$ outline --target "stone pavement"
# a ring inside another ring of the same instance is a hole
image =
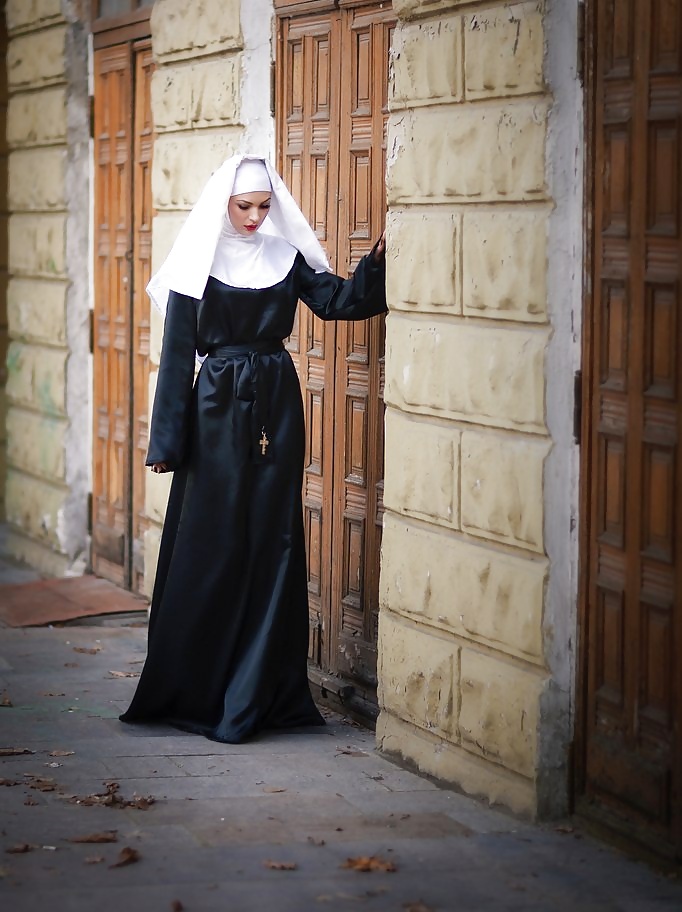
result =
[[[334,714],[326,728],[304,733],[266,734],[246,745],[223,745],[167,728],[125,727],[116,717],[127,705],[144,658],[146,631],[121,618],[42,628],[0,630],[0,746],[26,752],[0,758],[0,908],[13,912],[248,912],[265,909],[274,912],[351,912],[355,910],[465,912],[520,910],[602,912],[659,912],[682,909],[682,885],[586,836],[574,822],[535,826],[404,770],[375,753],[372,733]],[[110,842],[77,842],[85,837],[108,838]],[[133,796],[154,797],[151,807]]]

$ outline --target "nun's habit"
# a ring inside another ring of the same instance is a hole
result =
[[[151,299],[167,315],[151,425],[147,465],[164,463],[174,472],[152,599],[147,659],[132,703],[121,719],[126,722],[163,722],[224,742],[239,743],[260,730],[324,724],[312,699],[307,678],[308,606],[301,491],[304,456],[304,420],[298,376],[283,341],[290,335],[299,298],[324,321],[365,319],[386,310],[384,264],[370,254],[361,260],[350,280],[333,275],[318,240],[272,166],[254,157],[233,156],[214,173],[184,225],[165,263],[147,286]],[[253,236],[244,237],[234,230],[226,213],[230,195],[272,189],[271,214]],[[194,382],[195,353],[204,359]]]

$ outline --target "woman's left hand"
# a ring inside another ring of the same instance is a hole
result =
[[[376,245],[374,252],[374,258],[376,262],[380,262],[384,259],[386,247],[385,229]]]

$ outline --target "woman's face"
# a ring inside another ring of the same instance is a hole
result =
[[[247,236],[257,231],[269,212],[271,196],[271,192],[249,192],[230,197],[228,205],[228,216],[232,225],[239,234]]]

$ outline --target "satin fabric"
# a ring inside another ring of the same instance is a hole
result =
[[[210,276],[201,301],[172,291],[170,296],[151,427],[147,465],[163,461],[175,470],[163,532],[151,610],[147,659],[131,705],[121,719],[126,722],[165,722],[222,742],[239,743],[261,730],[323,724],[307,681],[308,605],[301,492],[304,454],[304,421],[299,381],[290,355],[278,344],[291,333],[299,297],[323,320],[365,318],[386,311],[384,265],[367,256],[358,265],[353,278],[345,280],[330,273],[315,273],[299,253],[287,278],[268,289],[233,288]],[[193,384],[195,350],[207,356]],[[269,442],[264,456],[255,433],[264,428]]]

